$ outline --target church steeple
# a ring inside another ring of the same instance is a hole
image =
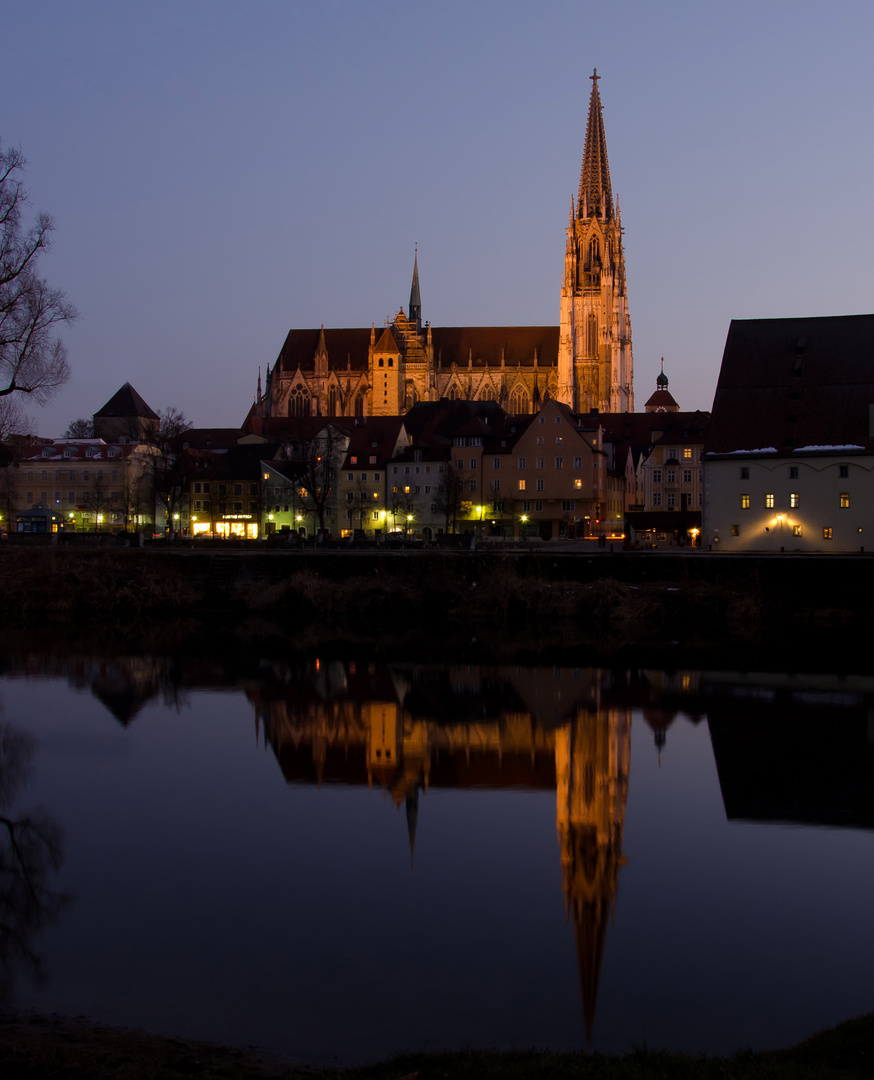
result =
[[[416,332],[421,332],[421,304],[417,258],[417,246],[414,258],[414,267],[409,304],[409,319],[416,324]]]
[[[579,190],[568,228],[561,302],[561,314],[556,397],[580,413],[596,410],[610,413],[634,411],[633,364],[622,235],[618,205],[613,199],[597,71],[593,75]]]
[[[577,215],[582,218],[597,217],[609,220],[613,217],[613,202],[601,101],[598,86],[599,76],[594,68],[590,100],[585,144],[581,170]]]

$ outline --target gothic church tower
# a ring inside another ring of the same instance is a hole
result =
[[[613,201],[598,80],[594,71],[578,198],[571,207],[562,291],[558,367],[558,399],[578,411],[633,412],[633,366],[630,318],[628,308],[622,233],[618,202]]]

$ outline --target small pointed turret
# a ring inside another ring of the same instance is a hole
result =
[[[417,261],[417,247],[416,247],[414,259],[414,267],[409,304],[409,319],[416,324],[416,329],[417,333],[421,331],[421,304],[419,280]]]
[[[607,219],[613,217],[613,202],[600,95],[597,84],[599,77],[596,69],[591,77],[593,84],[591,93],[584,153],[582,163],[578,205],[578,217],[587,217],[591,214]]]

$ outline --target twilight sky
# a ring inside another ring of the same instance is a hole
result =
[[[613,190],[620,198],[625,237],[638,410],[654,388],[661,355],[680,407],[710,409],[729,319],[871,313],[874,281],[874,5],[868,0],[735,0],[729,5],[686,0],[466,0],[147,0],[4,0],[0,137],[26,155],[33,206],[53,214],[58,229],[41,271],[80,308],[81,321],[64,332],[74,377],[51,405],[28,408],[41,435],[59,435],[73,418],[92,414],[128,379],[153,407],[179,406],[197,426],[238,426],[253,399],[259,369],[273,363],[289,327],[379,325],[408,300],[414,245],[418,241],[424,318],[436,325],[557,324],[567,213],[578,184],[593,66],[599,71]]]

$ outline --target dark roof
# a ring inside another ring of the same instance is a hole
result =
[[[237,428],[189,428],[178,438],[184,448],[218,450],[236,446],[240,438],[244,435],[244,430]]]
[[[874,315],[748,320],[732,320],[728,333],[704,452],[717,454],[773,448],[779,455],[791,456],[795,451],[810,447],[860,447],[874,453],[874,441],[869,432],[869,408],[874,402]]]
[[[558,361],[559,326],[538,326],[498,327],[431,327],[435,360],[439,367],[450,367],[453,363],[466,368],[471,360],[474,368],[500,366],[502,355],[507,366],[534,366],[535,353],[539,367],[554,367]],[[322,332],[331,368],[342,372],[347,366],[354,371],[366,371],[372,330],[367,328],[293,329],[289,331],[277,361],[281,371],[314,370],[314,361]]]
[[[421,402],[414,405],[404,417],[405,427],[415,446],[450,447],[455,435],[463,430],[489,433],[502,425],[507,414],[497,402],[456,400],[444,398],[436,402]]]
[[[106,404],[93,415],[97,417],[120,417],[124,418],[133,417],[154,420],[159,419],[157,415],[132,386],[129,382],[126,382]]]
[[[393,455],[397,441],[404,427],[404,419],[398,416],[367,418],[362,426],[356,429],[350,439],[343,467],[348,467],[353,457],[358,459],[355,464],[359,467],[369,463],[370,456],[375,456],[380,467]]]

